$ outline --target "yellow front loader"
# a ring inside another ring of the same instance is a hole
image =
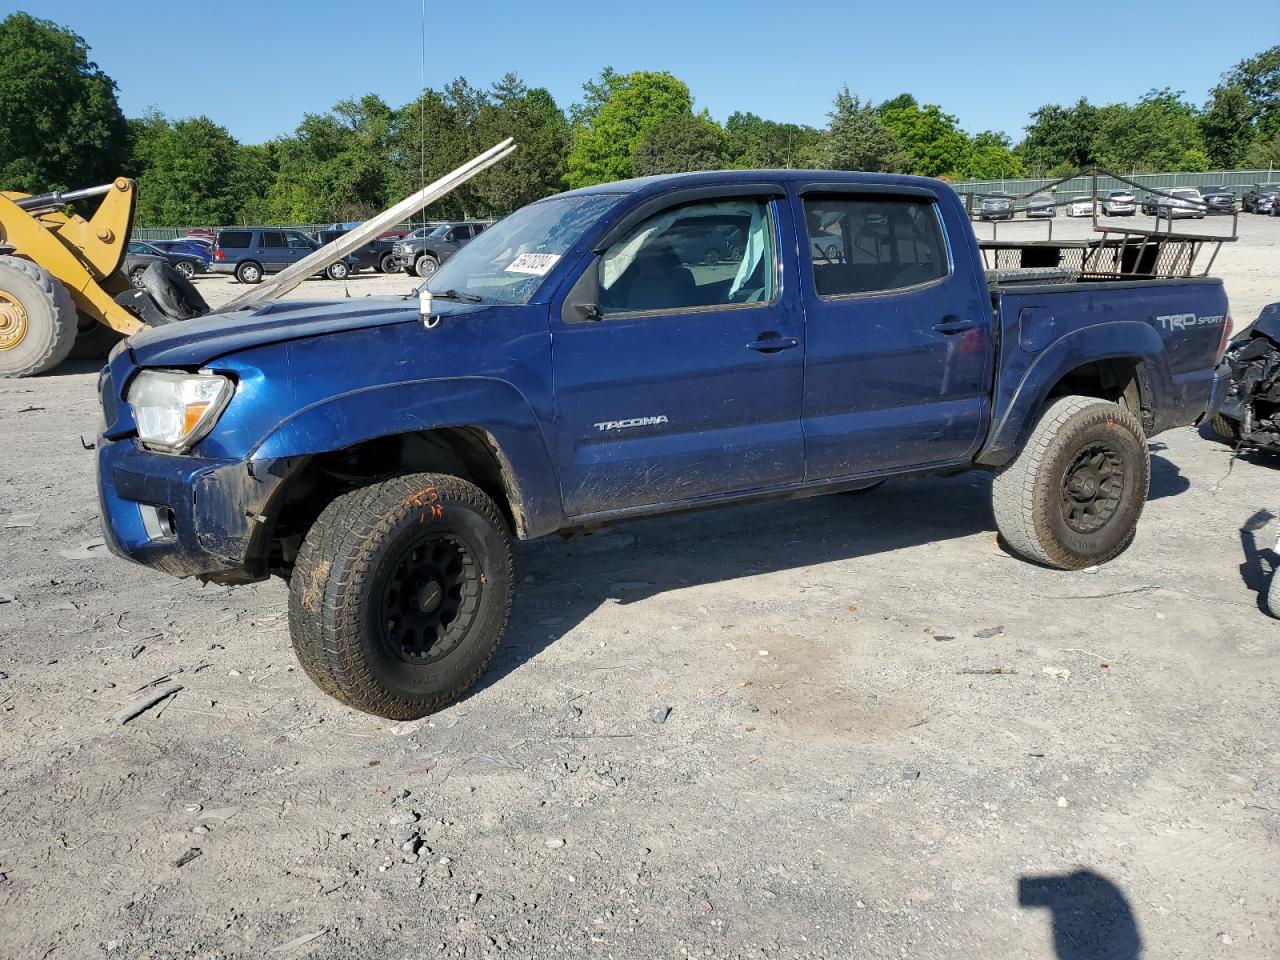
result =
[[[133,181],[121,177],[109,185],[34,196],[10,192],[0,193],[0,377],[26,377],[48,371],[70,356],[98,356],[116,340],[145,328],[144,322],[116,299],[133,288],[120,269],[131,233],[137,191]],[[70,203],[101,196],[101,204],[89,220],[65,213]]]

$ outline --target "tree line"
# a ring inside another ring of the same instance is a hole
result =
[[[529,86],[512,72],[484,90],[461,77],[396,109],[374,93],[340,102],[325,113],[305,115],[293,133],[259,144],[242,144],[209,117],[174,118],[155,111],[127,120],[118,105],[116,83],[89,59],[88,42],[65,27],[18,12],[0,21],[0,189],[34,192],[96,184],[125,173],[139,181],[138,226],[249,223],[309,223],[362,219],[401,199],[508,135],[518,140],[518,152],[432,206],[433,217],[497,216],[559,190],[637,176],[685,170],[792,167],[900,172],[958,180],[1061,175],[1096,163],[1121,173],[1280,166],[1280,45],[1246,59],[1227,72],[1200,108],[1172,89],[1151,90],[1135,103],[1046,105],[1031,113],[1024,137],[1016,145],[1001,131],[966,132],[939,104],[921,104],[909,92],[876,104],[843,89],[835,94],[825,127],[781,122],[738,111],[721,124],[695,105],[689,86],[666,71],[617,72],[608,68],[584,84],[581,100],[563,109],[545,88]]]

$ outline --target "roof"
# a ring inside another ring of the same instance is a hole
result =
[[[833,183],[916,186],[936,187],[940,185],[951,186],[943,181],[931,178],[894,174],[828,170],[753,169],[749,170],[719,170],[664,174],[599,184],[566,192],[557,196],[601,194],[656,194],[677,188],[760,183],[764,181],[775,183],[811,182],[816,180]]]

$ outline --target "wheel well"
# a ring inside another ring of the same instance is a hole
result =
[[[1143,362],[1135,358],[1110,358],[1080,365],[1062,376],[1045,397],[1045,405],[1062,396],[1077,395],[1096,397],[1123,405],[1142,421],[1145,430],[1153,426],[1149,380]]]
[[[374,438],[338,451],[312,456],[288,482],[275,516],[270,563],[273,573],[290,570],[300,542],[324,508],[336,497],[368,484],[408,473],[428,472],[445,473],[470,481],[492,498],[514,533],[523,537],[525,526],[522,504],[513,472],[494,437],[481,427],[460,426]]]

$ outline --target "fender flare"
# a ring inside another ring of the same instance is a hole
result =
[[[1004,409],[993,411],[993,425],[985,444],[974,460],[981,466],[1000,467],[1009,462],[1020,450],[1033,429],[1038,414],[1050,392],[1065,375],[1085,364],[1107,360],[1137,361],[1143,403],[1152,407],[1158,413],[1168,401],[1168,386],[1172,381],[1161,337],[1151,326],[1142,321],[1122,321],[1076,329],[1062,336],[1036,357],[1027,369]]]
[[[277,461],[332,452],[380,438],[453,427],[470,427],[482,430],[492,438],[512,506],[522,521],[522,536],[529,538],[545,535],[563,526],[564,515],[554,463],[534,410],[522,393],[507,381],[483,376],[427,379],[366,387],[342,393],[308,405],[289,415],[254,444],[247,457],[252,462]]]

